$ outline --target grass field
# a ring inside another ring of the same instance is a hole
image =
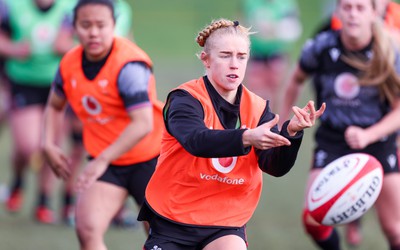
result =
[[[199,48],[194,40],[197,32],[212,19],[224,17],[236,20],[240,11],[238,0],[229,1],[215,0],[166,0],[132,1],[134,20],[134,33],[136,42],[147,51],[154,61],[154,70],[157,80],[159,97],[163,100],[170,89],[185,81],[201,75],[204,70],[195,55]],[[312,147],[312,131],[307,131],[295,168],[286,176],[279,179],[265,176],[263,195],[257,210],[248,225],[249,249],[258,250],[309,250],[316,249],[304,233],[300,221],[304,187],[309,166]],[[77,240],[73,229],[59,225],[48,226],[35,224],[32,219],[33,195],[36,185],[33,169],[28,175],[27,184],[27,196],[23,211],[17,215],[10,215],[0,208],[0,250],[49,250],[53,249],[62,250],[78,249]],[[304,34],[293,50],[294,58],[298,55],[300,46],[316,27],[322,16],[322,5],[328,1],[310,0],[300,0],[301,13],[304,29]],[[128,249],[139,250],[145,238],[142,230],[130,230],[110,229],[106,236],[106,242],[110,250]],[[372,209],[366,216],[363,222],[364,239],[363,244],[359,249],[372,250],[387,249],[385,241],[380,230]],[[0,157],[1,161],[0,174],[0,190],[9,180],[9,172],[10,139],[7,127],[3,127],[0,134]],[[311,95],[307,89],[299,103],[301,106]],[[54,193],[54,206],[58,207],[59,199],[57,195],[59,188]],[[344,249],[350,249],[344,244]]]

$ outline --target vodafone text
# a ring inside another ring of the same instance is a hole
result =
[[[243,178],[233,179],[226,177],[222,177],[217,174],[212,175],[204,174],[200,173],[200,178],[204,180],[211,181],[217,181],[223,183],[225,183],[231,185],[243,185],[245,181]]]
[[[380,179],[378,177],[374,177],[371,184],[370,185],[364,194],[349,208],[342,213],[340,214],[330,218],[334,225],[340,223],[359,211],[365,209],[366,209],[365,206],[368,201],[373,195],[377,190],[377,187],[378,189],[380,183]]]

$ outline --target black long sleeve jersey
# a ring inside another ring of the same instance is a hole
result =
[[[167,99],[167,103],[164,109],[164,118],[167,130],[170,134],[174,136],[185,149],[190,153],[198,157],[224,157],[245,155],[250,152],[251,147],[244,147],[242,140],[242,136],[245,130],[240,128],[240,103],[243,86],[240,85],[237,93],[236,100],[234,104],[229,103],[222,98],[214,88],[206,76],[203,77],[214,108],[225,130],[216,130],[207,128],[203,122],[204,112],[201,103],[187,92],[183,90],[175,90],[170,93]],[[290,140],[292,146],[285,146],[273,148],[266,150],[256,150],[259,166],[261,170],[273,176],[284,176],[294,165],[303,135],[303,131],[298,132],[295,136],[291,137],[287,132],[288,120],[283,125],[280,132],[277,125],[271,129],[274,133],[278,133]],[[267,101],[266,107],[261,117],[258,126],[275,118],[275,114],[271,112]]]

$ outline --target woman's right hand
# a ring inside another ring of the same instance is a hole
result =
[[[289,140],[283,136],[273,132],[270,130],[277,124],[279,120],[279,115],[275,115],[274,119],[255,128],[246,130],[243,134],[243,143],[245,147],[252,146],[258,149],[265,150],[275,147],[285,146],[289,146],[291,144]]]
[[[97,157],[89,161],[82,172],[78,177],[76,183],[76,190],[78,193],[82,192],[86,190],[102,175],[103,175],[110,163],[111,162],[100,156]]]
[[[58,178],[62,178],[63,180],[67,180],[69,177],[71,173],[70,172],[70,162],[69,160],[59,147],[55,146],[48,146],[44,147],[43,152],[45,158],[47,162],[50,166],[52,170]]]

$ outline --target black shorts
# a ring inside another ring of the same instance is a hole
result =
[[[146,250],[160,249],[167,250],[200,250],[213,241],[227,235],[236,235],[243,239],[247,246],[246,226],[236,228],[234,227],[208,227],[194,226],[175,223],[155,214],[145,201],[142,207],[137,220],[147,220],[150,225],[150,231],[148,239],[146,241],[143,249]],[[158,249],[154,247],[158,245]]]
[[[40,105],[45,106],[47,102],[48,97],[50,90],[50,86],[43,87],[35,86],[22,85],[11,82],[10,86],[11,90],[11,94],[12,102],[11,107],[15,109],[22,108],[33,105]]]
[[[369,154],[373,156],[382,164],[383,170],[385,174],[399,172],[399,164],[396,143],[396,135],[390,135],[386,141],[374,143],[362,150],[353,150],[344,147],[340,148],[336,147],[333,151],[332,147],[318,145],[315,149],[313,159],[312,168],[322,168],[331,162],[338,158],[347,154],[354,153],[365,153]]]
[[[145,190],[150,179],[155,169],[157,162],[157,157],[145,162],[124,166],[120,166],[110,165],[102,176],[98,178],[98,180],[114,184],[123,188],[127,190],[129,194],[133,197],[138,205],[142,205],[144,201]]]

